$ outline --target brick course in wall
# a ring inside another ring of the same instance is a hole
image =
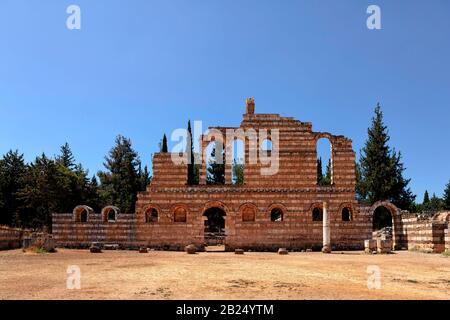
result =
[[[0,250],[14,249],[19,248],[22,246],[22,241],[24,236],[28,233],[26,230],[4,226],[0,226]]]

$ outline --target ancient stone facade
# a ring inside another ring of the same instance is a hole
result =
[[[188,159],[187,154],[158,153],[153,156],[153,179],[147,190],[138,194],[135,214],[121,214],[119,208],[107,207],[99,214],[84,206],[75,207],[73,214],[53,214],[53,233],[58,246],[88,247],[91,242],[117,243],[124,247],[149,247],[173,250],[181,250],[190,243],[202,248],[205,243],[205,226],[209,223],[207,213],[213,211],[223,216],[225,235],[223,242],[226,250],[233,250],[237,248],[259,250],[298,249],[320,249],[329,245],[331,250],[364,249],[364,240],[371,239],[374,210],[380,206],[386,207],[392,214],[394,245],[397,249],[407,247],[406,232],[411,240],[414,233],[411,221],[402,222],[402,212],[389,202],[379,202],[370,207],[359,206],[355,196],[355,156],[350,138],[312,130],[312,124],[276,114],[256,114],[253,100],[249,99],[240,126],[210,128],[207,134],[201,136],[202,158],[199,185],[187,185],[187,162],[173,161],[178,157]],[[232,161],[225,161],[225,185],[207,185],[206,165],[207,147],[211,141],[223,143],[225,155],[231,153],[231,146],[237,138],[243,141],[245,161],[243,185],[232,184]],[[326,186],[319,185],[317,181],[317,140],[327,138],[331,145],[331,184]],[[274,174],[262,174],[270,165],[259,157],[257,162],[251,160],[256,145],[257,155],[275,156],[269,152],[277,151],[275,157],[278,167]],[[273,151],[264,151],[261,146],[264,138],[272,141]],[[264,132],[266,136],[253,136],[248,132]],[[324,205],[328,221],[323,222]],[[228,131],[233,131],[234,135],[229,136]]]

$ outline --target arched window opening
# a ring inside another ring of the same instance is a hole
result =
[[[344,207],[342,210],[342,221],[351,221],[352,219],[351,209],[347,207]]]
[[[236,139],[233,141],[232,148],[233,161],[232,166],[232,184],[235,185],[243,185],[244,183],[244,156],[245,158],[244,149],[244,143],[241,139]]]
[[[223,145],[222,141],[214,141],[209,143],[206,149],[207,172],[206,176],[207,184],[214,185],[218,185],[225,184],[225,157]]]
[[[316,207],[315,207],[312,212],[312,220],[315,221],[323,221],[323,212],[322,208]]]
[[[91,213],[93,213],[93,209],[85,205],[80,205],[76,207],[75,207],[73,211],[74,216],[74,220],[77,222],[84,223],[88,222],[90,212]]]
[[[83,209],[80,214],[80,222],[85,223],[87,222],[88,217],[88,213],[86,209]]]
[[[245,222],[254,222],[255,220],[256,212],[255,208],[248,206],[249,207],[245,207],[242,212],[242,221]]]
[[[279,222],[283,221],[283,212],[282,210],[278,208],[275,208],[271,210],[271,217],[270,217],[272,222]]]
[[[155,208],[150,208],[146,210],[145,215],[145,219],[146,223],[153,223],[158,222],[158,210]]]
[[[187,212],[185,208],[181,207],[177,207],[174,211],[174,222],[185,223],[187,222]]]
[[[103,207],[102,213],[103,221],[106,222],[115,222],[119,213],[119,209],[116,207],[112,206],[108,206],[104,208]]]
[[[261,144],[261,150],[269,154],[271,153],[272,149],[272,141],[269,139],[264,139]]]
[[[332,146],[330,140],[327,138],[322,138],[317,141],[317,184],[321,186],[327,186],[332,184],[332,169],[333,171],[332,162]]]
[[[109,210],[107,218],[108,222],[115,221],[116,221],[116,215],[114,211],[115,210],[110,209],[112,210]]]

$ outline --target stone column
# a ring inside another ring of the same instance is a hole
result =
[[[206,149],[208,143],[203,140],[203,134],[200,138],[201,154],[201,163],[199,175],[199,184],[201,185],[205,185],[206,183],[206,173],[207,167],[206,160],[207,162]]]
[[[325,253],[331,253],[330,231],[330,218],[328,212],[328,204],[324,200],[323,205],[323,243],[322,252]]]

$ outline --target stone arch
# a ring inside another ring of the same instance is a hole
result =
[[[270,219],[270,221],[275,222],[281,222],[285,220],[287,212],[288,212],[287,208],[283,205],[279,203],[272,203],[268,208],[266,214]],[[279,210],[280,212],[276,211]]]
[[[258,212],[257,206],[252,203],[245,203],[239,207],[239,212],[242,222],[252,222],[256,221],[256,217]]]
[[[321,202],[316,202],[311,205],[309,209],[309,214],[311,218],[311,221],[316,222],[322,222],[323,220],[323,203]]]
[[[77,205],[73,210],[73,218],[75,222],[80,222],[85,223],[89,221],[89,217],[92,213],[93,215],[93,209],[90,207],[86,205]]]
[[[208,201],[204,206],[202,210],[202,214],[206,213],[204,212],[211,208],[218,208],[224,211],[226,215],[230,213],[230,211],[229,209],[223,202],[219,201]]]
[[[173,206],[171,211],[172,213],[173,218],[173,222],[180,223],[186,223],[187,221],[187,217],[189,213],[189,210],[187,206],[183,204],[177,204]]]
[[[342,222],[343,221],[347,221],[345,222],[353,221],[355,218],[355,214],[354,207],[352,203],[342,203],[339,208],[338,213],[340,214]],[[347,209],[348,211],[345,210]]]
[[[322,178],[319,177],[319,173],[317,176],[317,185],[322,186],[328,186],[333,185],[333,154],[334,140],[332,134],[326,133],[317,133],[314,138],[316,155],[316,168],[321,158],[322,172],[321,173]],[[326,180],[326,170],[324,170],[328,165],[328,161],[324,158],[323,160],[319,155],[319,142],[322,140],[326,140],[329,145],[330,149],[328,155],[329,155],[330,171],[330,178]],[[316,172],[320,172],[317,168]]]
[[[159,222],[159,219],[161,215],[161,210],[159,207],[159,206],[152,204],[148,204],[143,210],[144,221],[147,223],[154,223]]]
[[[376,210],[380,208],[384,208],[388,210],[391,216],[392,226],[392,236],[394,249],[400,247],[403,241],[403,229],[401,215],[401,210],[392,203],[386,200],[381,200],[383,201],[378,201],[371,206],[369,211],[370,213],[372,227],[374,228],[375,219],[377,218],[375,215]]]
[[[113,222],[117,221],[118,216],[120,212],[120,210],[118,207],[114,206],[107,206],[103,208],[101,212],[103,222]]]
[[[446,222],[450,222],[450,212],[438,212],[440,213],[436,213],[433,217],[433,220],[436,221]]]

